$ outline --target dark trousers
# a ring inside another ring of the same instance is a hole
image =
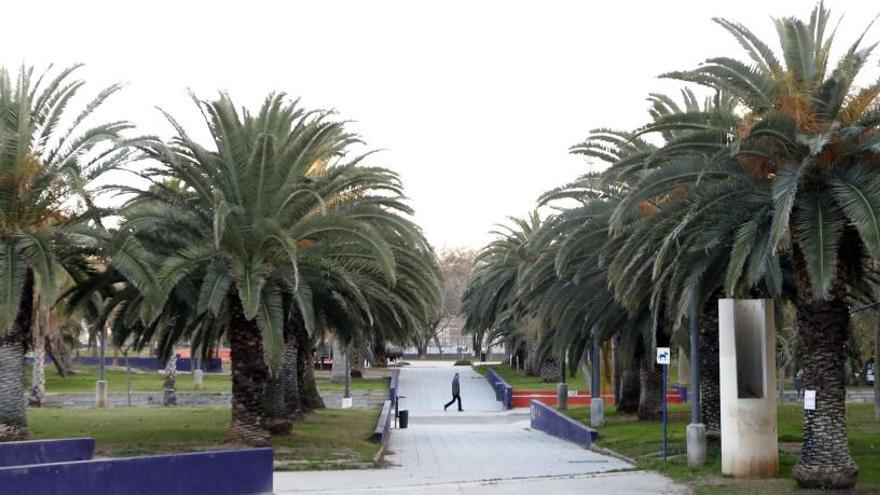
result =
[[[446,409],[451,405],[457,400],[458,402],[458,410],[460,411],[464,410],[462,408],[460,394],[453,394],[452,398],[449,402],[444,405],[444,409]]]

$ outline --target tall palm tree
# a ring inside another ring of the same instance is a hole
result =
[[[495,239],[477,253],[473,269],[462,296],[461,311],[465,318],[464,331],[473,335],[476,345],[500,339],[506,340],[511,348],[523,345],[529,348],[526,367],[530,366],[535,357],[532,352],[535,341],[527,330],[529,317],[519,295],[521,278],[527,267],[539,258],[531,238],[540,230],[541,220],[537,212],[531,212],[527,218],[510,218],[512,226],[501,226],[493,232]]]
[[[22,378],[24,354],[30,339],[35,293],[51,301],[55,296],[55,269],[75,227],[95,218],[93,181],[104,173],[125,163],[130,155],[122,135],[131,126],[125,122],[113,122],[89,126],[90,116],[109,97],[120,89],[119,85],[109,86],[78,111],[71,110],[70,105],[86,83],[73,77],[78,65],[56,72],[49,70],[35,78],[33,68],[23,67],[15,77],[4,68],[0,69],[0,420],[0,441],[25,439],[29,437]]]
[[[847,50],[833,69],[828,62],[834,35],[826,33],[830,15],[821,3],[812,13],[807,23],[793,17],[775,20],[783,55],[781,61],[772,49],[742,25],[726,20],[716,20],[740,42],[751,60],[747,63],[724,57],[714,58],[695,70],[668,74],[673,78],[699,84],[728,93],[737,100],[743,123],[725,152],[702,170],[690,169],[690,177],[704,172],[704,186],[714,181],[725,181],[731,189],[761,197],[758,207],[744,207],[750,213],[736,229],[727,273],[730,280],[739,278],[749,258],[762,259],[775,252],[790,252],[797,312],[798,331],[804,347],[803,357],[805,386],[817,392],[817,409],[805,411],[803,452],[793,474],[803,487],[846,488],[854,486],[858,471],[849,451],[845,419],[845,349],[849,333],[849,304],[853,295],[864,291],[869,261],[880,257],[880,181],[876,166],[880,160],[880,82],[858,89],[857,77],[875,46],[861,47],[863,35]],[[669,169],[646,179],[645,188],[672,190],[683,171]],[[758,263],[755,273],[775,270],[774,264]],[[727,211],[744,208],[739,200],[725,202]]]

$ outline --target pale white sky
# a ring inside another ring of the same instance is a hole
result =
[[[131,119],[147,133],[168,136],[169,129],[153,106],[163,106],[198,136],[199,115],[185,92],[188,87],[204,98],[226,89],[240,103],[255,107],[271,89],[302,97],[306,107],[336,108],[373,147],[387,149],[371,159],[370,164],[388,166],[402,174],[419,222],[434,246],[483,245],[493,224],[510,215],[526,215],[540,193],[570,180],[587,169],[583,160],[566,151],[595,127],[631,128],[645,122],[646,93],[679,87],[654,77],[665,71],[690,68],[711,55],[741,56],[735,41],[709,18],[720,15],[743,22],[775,47],[775,32],[769,16],[808,16],[813,4],[807,1],[582,1],[318,1],[288,2],[106,1],[48,2],[32,0],[4,4],[0,36],[0,63],[14,69],[23,61],[32,65],[83,63],[92,90],[115,81],[127,81],[130,86],[107,107],[108,118]],[[848,45],[880,10],[874,1],[826,1],[835,14],[846,14],[837,39],[838,48]],[[880,27],[868,39],[880,39]]]

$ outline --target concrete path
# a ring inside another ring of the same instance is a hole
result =
[[[584,493],[591,490],[595,493],[634,494],[668,494],[688,493],[687,489],[657,474],[633,470],[632,466],[620,460],[595,453],[530,428],[528,413],[502,410],[486,380],[468,367],[454,367],[441,363],[420,365],[402,369],[400,377],[401,408],[410,410],[410,428],[394,430],[385,460],[392,466],[386,469],[280,473],[275,474],[275,493],[445,493]],[[450,380],[455,371],[460,373],[461,390],[464,412],[457,412],[454,405],[445,413],[442,405],[451,398]]]

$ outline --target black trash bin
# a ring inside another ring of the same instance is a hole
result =
[[[408,410],[400,410],[398,415],[399,421],[399,427],[404,429],[408,427]]]

